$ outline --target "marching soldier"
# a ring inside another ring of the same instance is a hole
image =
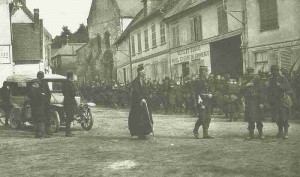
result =
[[[279,71],[279,67],[276,65],[272,65],[271,68],[271,77],[269,81],[269,88],[270,100],[269,98],[271,108],[272,110],[272,116],[274,120],[275,120],[278,127],[278,132],[277,137],[287,139],[288,137],[289,120],[291,103],[290,94],[291,96],[292,91],[288,81],[286,77],[280,75]]]
[[[213,137],[208,134],[208,131],[209,125],[211,121],[211,113],[212,95],[209,89],[208,84],[207,72],[208,72],[207,66],[200,66],[198,79],[195,82],[195,90],[197,105],[198,115],[198,119],[195,124],[195,126],[193,130],[193,134],[195,138],[199,139],[199,135],[198,131],[201,125],[203,126],[203,138],[206,139],[212,139]]]
[[[262,132],[263,126],[262,120],[263,118],[263,114],[262,114],[264,106],[265,101],[263,95],[261,82],[260,84],[259,79],[254,76],[254,70],[252,67],[248,67],[247,70],[245,81],[242,83],[242,87],[241,91],[245,99],[245,118],[248,123],[248,127],[249,135],[246,139],[252,139],[254,138],[254,134],[255,124],[257,129],[259,133],[259,138],[264,139],[263,130]]]
[[[71,133],[71,122],[73,121],[76,111],[77,103],[75,99],[76,94],[76,90],[75,86],[73,82],[73,73],[69,72],[67,74],[67,80],[63,83],[63,87],[62,91],[64,96],[64,102],[63,104],[66,115],[66,132],[65,136],[68,137],[72,137],[75,135]]]

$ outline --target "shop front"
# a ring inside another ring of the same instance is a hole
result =
[[[204,65],[208,67],[209,74],[211,71],[211,62],[210,51],[210,47],[209,43],[204,45],[190,46],[189,48],[181,49],[177,51],[171,52],[170,58],[171,60],[171,64],[172,78],[176,80],[178,80],[187,77],[194,77],[198,74],[198,70],[200,66]]]

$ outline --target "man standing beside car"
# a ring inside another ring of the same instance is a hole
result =
[[[5,124],[6,128],[8,126],[8,122],[10,110],[12,107],[10,100],[10,97],[11,91],[6,80],[5,82],[4,80],[2,88],[0,88],[0,95],[1,105],[1,109],[2,107],[5,113]]]
[[[49,137],[46,133],[45,124],[47,117],[46,119],[45,112],[45,102],[47,102],[49,95],[50,91],[48,86],[45,86],[45,84],[42,80],[44,77],[44,73],[40,70],[37,74],[37,78],[32,81],[32,84],[30,88],[30,105],[33,119],[35,127],[35,137],[38,138],[49,138]]]
[[[76,110],[77,104],[75,98],[76,94],[76,90],[75,86],[73,82],[73,73],[69,72],[67,74],[67,80],[63,83],[63,87],[62,91],[64,96],[64,103],[63,103],[65,114],[66,112],[66,137],[72,137],[75,135],[71,133],[71,128],[70,130],[71,124],[72,120],[73,121]]]

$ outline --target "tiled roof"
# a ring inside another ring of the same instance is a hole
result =
[[[22,24],[12,24],[13,39],[12,43],[13,59],[14,61],[23,60],[40,60],[42,59],[41,50],[42,50],[41,45],[40,30],[38,29],[34,30],[33,26],[34,25],[29,23],[29,24],[24,23]]]
[[[179,1],[179,3],[167,14],[166,14],[165,18],[168,18],[180,13],[196,6],[201,5],[199,4],[210,3],[215,1],[217,0],[193,0],[195,2],[192,2],[192,0],[182,0],[183,1]]]
[[[76,55],[76,50],[77,50],[83,46],[87,44],[85,43],[69,43],[65,45],[60,48],[52,57],[67,55]]]

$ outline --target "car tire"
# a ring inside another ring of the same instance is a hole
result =
[[[83,116],[81,120],[82,120],[81,123],[82,128],[86,131],[88,131],[92,128],[93,124],[93,119],[92,114],[90,109],[88,109],[88,110],[82,113],[82,117]]]
[[[21,123],[19,119],[17,118],[20,114],[20,110],[18,108],[15,108],[11,109],[9,117],[9,123],[11,128],[13,129],[17,129],[21,127]]]
[[[60,117],[57,111],[53,110],[51,110],[49,114],[49,119],[50,117],[49,124],[49,129],[48,131],[52,133],[52,132],[54,133],[58,132],[60,125]]]

